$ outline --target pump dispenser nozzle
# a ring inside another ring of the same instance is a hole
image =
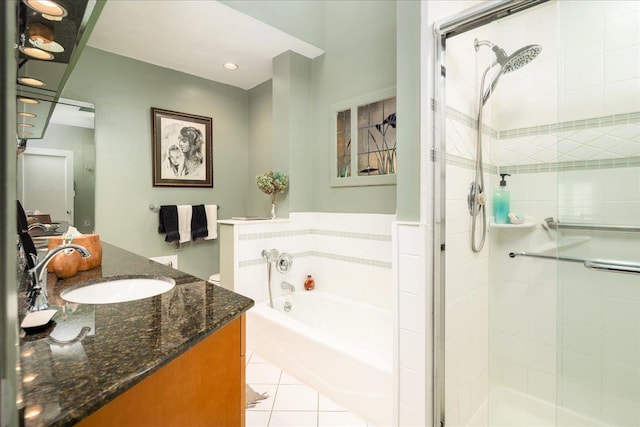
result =
[[[501,178],[500,185],[501,187],[505,187],[506,185],[506,181],[505,177],[507,176],[511,176],[511,175],[506,173],[502,173],[501,175],[500,173]]]

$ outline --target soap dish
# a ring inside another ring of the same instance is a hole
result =
[[[22,321],[20,326],[24,329],[29,329],[38,328],[47,325],[55,314],[56,314],[57,310],[53,309],[48,310],[44,310],[29,312]]]

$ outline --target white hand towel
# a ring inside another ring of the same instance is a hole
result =
[[[180,243],[184,243],[191,240],[191,229],[192,209],[192,205],[177,205],[178,215],[178,228],[180,236]]]
[[[207,219],[207,223],[208,233],[207,237],[203,238],[206,240],[217,239],[217,205],[205,205],[205,211]]]

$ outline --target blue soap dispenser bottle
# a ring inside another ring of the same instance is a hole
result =
[[[496,224],[509,224],[510,202],[510,196],[505,177],[512,175],[504,173],[500,174],[501,180],[498,188],[495,192],[493,198],[493,205],[494,219]]]

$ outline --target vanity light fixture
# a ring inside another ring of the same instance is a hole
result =
[[[232,70],[233,71],[238,69],[239,67],[237,64],[229,62],[228,62],[224,64],[223,63],[223,67],[228,70]]]
[[[47,60],[52,60],[54,57],[54,55],[41,49],[33,47],[19,46],[19,50],[25,54],[36,59]]]
[[[17,133],[20,138],[25,138],[29,136],[31,136],[34,134],[31,132],[21,131]]]
[[[23,382],[27,383],[32,382],[35,380],[38,375],[34,373],[32,374],[28,374],[23,377]]]
[[[19,116],[31,118],[36,118],[37,116],[36,114],[27,112],[18,112],[17,115]]]
[[[44,82],[38,79],[30,77],[19,77],[18,80],[19,83],[31,86],[37,87],[41,87],[46,85]]]
[[[36,417],[40,415],[41,414],[43,409],[41,405],[33,405],[35,406],[30,406],[25,410],[24,414],[24,418],[27,419],[31,419]]]
[[[36,126],[30,123],[18,123],[17,125],[18,127],[27,128],[34,128],[32,127]]]
[[[57,2],[52,0],[23,0],[24,4],[25,4],[32,9],[42,14],[47,19],[59,20],[66,16],[67,12],[65,8]]]
[[[27,104],[31,104],[33,105],[38,104],[41,102],[36,99],[30,98],[21,97],[17,99],[19,100],[17,101]]]

